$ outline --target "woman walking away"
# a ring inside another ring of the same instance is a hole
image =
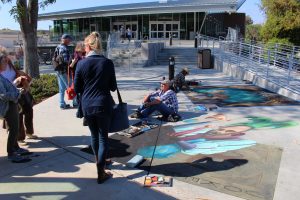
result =
[[[99,33],[93,32],[85,38],[84,45],[85,43],[86,58],[78,62],[75,74],[75,92],[81,94],[83,116],[86,118],[91,134],[91,144],[96,160],[98,177],[96,181],[100,184],[112,177],[112,174],[105,170],[105,162],[108,152],[108,133],[113,104],[113,100],[110,91],[115,91],[117,88],[116,77],[113,62],[101,55],[102,48]]]

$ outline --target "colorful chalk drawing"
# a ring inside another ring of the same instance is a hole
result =
[[[250,127],[253,129],[269,128],[273,129],[280,128],[285,128],[299,125],[300,124],[294,121],[275,121],[269,118],[265,117],[248,116],[247,119],[250,121],[246,122],[233,124],[230,125],[233,126],[239,126],[241,125]]]
[[[198,106],[192,105],[186,105],[187,110],[191,112],[200,113],[205,114],[207,112],[207,108],[203,105],[196,105]]]
[[[197,104],[215,104],[220,107],[231,107],[244,106],[242,107],[249,106],[264,106],[287,105],[300,105],[300,103],[288,98],[266,90],[253,85],[232,85],[230,86],[200,86],[196,87],[189,91],[184,92],[191,101],[192,103]]]
[[[222,88],[212,88],[198,89],[194,89],[195,92],[204,94],[208,97],[218,98],[227,103],[249,103],[247,102],[260,103],[265,102],[267,99],[262,95],[256,91],[242,89],[234,88],[224,88],[220,87]]]
[[[181,148],[176,144],[172,144],[168,145],[164,145],[158,146],[156,147],[154,157],[160,159],[167,158],[172,156],[180,152],[181,150]],[[154,146],[150,146],[148,147],[144,147],[139,149],[137,153],[138,155],[142,155],[142,156],[147,158],[151,158],[154,150]]]
[[[256,141],[251,140],[241,139],[241,136],[245,135],[246,132],[250,130],[268,128],[272,129],[292,127],[298,125],[298,123],[293,121],[276,121],[270,118],[264,117],[248,116],[246,122],[236,123],[225,126],[221,126],[215,129],[207,122],[201,122],[197,124],[201,119],[199,118],[195,118],[187,120],[184,120],[184,125],[174,127],[174,132],[167,134],[171,137],[176,137],[178,141],[174,144],[158,146],[157,147],[154,157],[160,159],[168,158],[174,156],[179,153],[192,156],[200,154],[208,155],[227,152],[230,151],[242,149],[256,145]],[[154,148],[155,147],[152,146],[148,147],[144,147],[138,150],[138,154],[147,158],[151,158]],[[220,121],[227,119],[225,115],[221,114],[217,114],[210,117]]]

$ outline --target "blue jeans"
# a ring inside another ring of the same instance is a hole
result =
[[[97,166],[98,172],[102,170],[104,170],[105,164],[105,160],[108,154],[108,135],[110,120],[110,116],[101,116],[93,115],[91,116],[86,116],[86,118],[89,128],[91,132],[91,145],[95,156],[97,160]]]
[[[66,104],[65,99],[64,101],[65,92],[68,86],[67,73],[61,73],[57,72],[57,76],[59,89],[59,101],[60,107],[64,107]],[[74,98],[73,101],[73,106],[77,106],[78,105],[77,100],[77,98]],[[70,78],[70,84],[72,84],[72,80]]]
[[[141,114],[143,118],[145,118],[152,114],[155,111],[159,111],[164,117],[168,117],[169,115],[174,114],[174,113],[173,109],[169,107],[163,103],[159,103],[159,104],[152,105],[152,106],[147,107],[146,108],[144,104],[139,107],[138,110]]]

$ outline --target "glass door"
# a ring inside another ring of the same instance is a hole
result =
[[[90,33],[96,31],[97,31],[97,25],[95,24],[90,24]]]
[[[164,22],[156,21],[154,22],[150,22],[150,39],[167,39],[171,36],[175,39],[179,39],[180,35],[179,28],[179,22],[175,21],[176,22]]]
[[[138,38],[138,22],[114,22],[113,25],[113,31],[120,31],[122,26],[126,29],[125,30],[126,32],[128,28],[130,28],[132,32],[132,39],[134,39]]]
[[[126,31],[129,27],[131,29],[132,33],[132,39],[137,39],[138,37],[138,22],[126,22],[125,25]]]

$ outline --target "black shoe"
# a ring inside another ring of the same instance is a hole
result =
[[[9,160],[14,163],[23,163],[30,162],[31,160],[30,158],[22,156],[16,153],[12,153],[14,154],[8,155],[7,159],[8,157],[8,161]]]
[[[60,107],[62,110],[69,109],[72,107],[68,104],[64,104],[66,105],[60,106]]]
[[[129,116],[132,118],[138,118],[136,119],[141,118],[142,118],[142,116],[140,112],[138,111],[137,111]]]
[[[97,183],[100,184],[104,183],[105,181],[111,178],[112,178],[113,175],[111,173],[107,172],[102,172],[104,173],[98,174]]]

